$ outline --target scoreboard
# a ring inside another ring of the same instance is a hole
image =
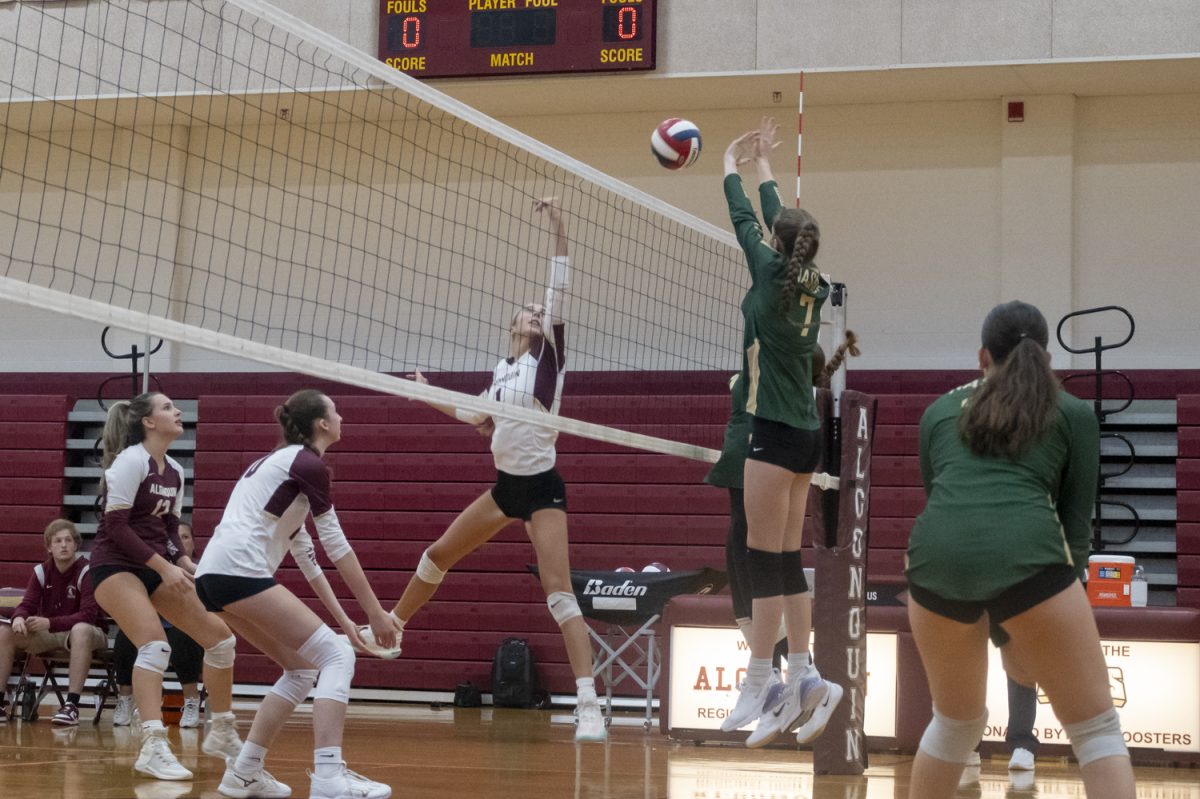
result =
[[[380,0],[379,58],[392,67],[418,78],[650,70],[655,68],[656,0]]]

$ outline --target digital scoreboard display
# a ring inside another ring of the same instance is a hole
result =
[[[650,70],[655,67],[656,0],[380,0],[379,58],[392,67],[418,78]]]

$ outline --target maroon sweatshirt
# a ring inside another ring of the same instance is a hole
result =
[[[53,558],[35,567],[21,602],[13,614],[13,619],[40,616],[48,618],[50,623],[49,631],[53,633],[68,631],[78,622],[97,625],[100,610],[93,594],[92,580],[87,575],[90,561],[78,553],[75,562],[64,572],[60,572]]]

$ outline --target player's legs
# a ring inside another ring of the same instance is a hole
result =
[[[1088,796],[1092,799],[1130,799],[1135,795],[1134,778],[1130,760],[1124,746],[1115,717],[1105,724],[1102,719],[1113,710],[1107,667],[1103,657],[1093,613],[1081,583],[1075,582],[1070,587],[1030,609],[1003,622],[1002,627],[1011,637],[1012,655],[1046,692],[1058,718],[1069,731],[1073,727],[1080,732],[1073,738],[1073,746],[1094,747],[1100,756],[1080,766]]]
[[[410,579],[393,612],[405,624],[436,593],[442,574],[495,535],[501,529],[511,521],[499,508],[489,492],[484,493],[471,503],[454,521],[438,540],[427,549],[425,555],[430,562],[431,570],[421,575],[424,565]]]
[[[131,681],[135,703],[143,725],[149,722],[161,722],[162,688],[162,674],[166,667],[165,661],[159,669],[157,662],[153,662],[142,655],[143,648],[154,642],[162,642],[169,655],[169,648],[159,616],[141,580],[132,572],[115,572],[103,580],[95,589],[95,598],[100,606],[118,625],[139,653],[135,658]]]
[[[236,775],[255,776],[268,785],[279,784],[261,769],[267,749],[296,706],[308,695],[316,678],[316,688],[313,694],[314,762],[312,795],[351,795],[353,790],[368,784],[375,790],[383,790],[386,786],[371,782],[347,770],[342,757],[342,743],[345,716],[356,656],[350,646],[336,635],[317,615],[285,587],[278,585],[225,605],[223,614],[244,637],[284,668],[284,673],[267,694],[259,708],[245,746],[223,780],[222,792],[232,796],[241,794],[227,791],[227,781],[237,788]]]
[[[526,530],[535,550],[541,584],[548,598],[555,593],[564,593],[574,597],[570,576],[567,524],[567,513],[553,509],[543,509],[534,512],[531,519],[526,525]],[[569,661],[576,679],[592,677],[593,654],[585,623],[581,615],[575,615],[560,624],[566,645]]]
[[[730,523],[726,543],[726,564],[735,621],[748,645],[750,640],[752,607],[752,599],[750,587],[751,577],[747,549],[747,526],[743,490],[739,488],[729,488],[730,510]]]
[[[173,625],[202,647],[205,651],[203,672],[210,710],[214,716],[231,712],[233,675],[233,636],[228,626],[215,614],[208,612],[201,603],[194,590],[183,592],[156,591],[151,598],[157,611]]]
[[[783,613],[782,569],[778,562],[782,552],[792,496],[791,488],[796,475],[786,468],[761,461],[747,459],[744,472],[744,501],[747,523],[747,542],[751,566],[752,614],[751,657],[760,660],[769,660],[776,641],[776,636]]]
[[[19,636],[13,632],[10,624],[0,624],[0,721],[7,720],[7,684],[11,674],[16,650],[19,645],[24,646],[24,636]]]
[[[937,614],[910,600],[908,607],[909,622],[926,672],[936,718],[927,728],[914,762],[909,796],[913,799],[945,799],[954,795],[966,761],[977,745],[986,717],[987,645],[988,628],[986,615],[971,623],[963,623]]]
[[[788,590],[794,582],[799,582],[796,578],[803,575],[802,567],[799,563],[806,509],[812,474],[794,474],[790,487],[790,498],[782,545],[785,572],[784,617],[789,645],[789,656],[808,653],[812,622],[812,610],[811,593],[804,584],[804,591]]]

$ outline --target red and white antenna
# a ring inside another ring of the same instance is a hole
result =
[[[802,157],[803,121],[804,99],[804,72],[801,70],[800,75],[798,101],[798,121],[797,144],[796,200],[796,206],[800,208],[801,200],[801,179]]]

